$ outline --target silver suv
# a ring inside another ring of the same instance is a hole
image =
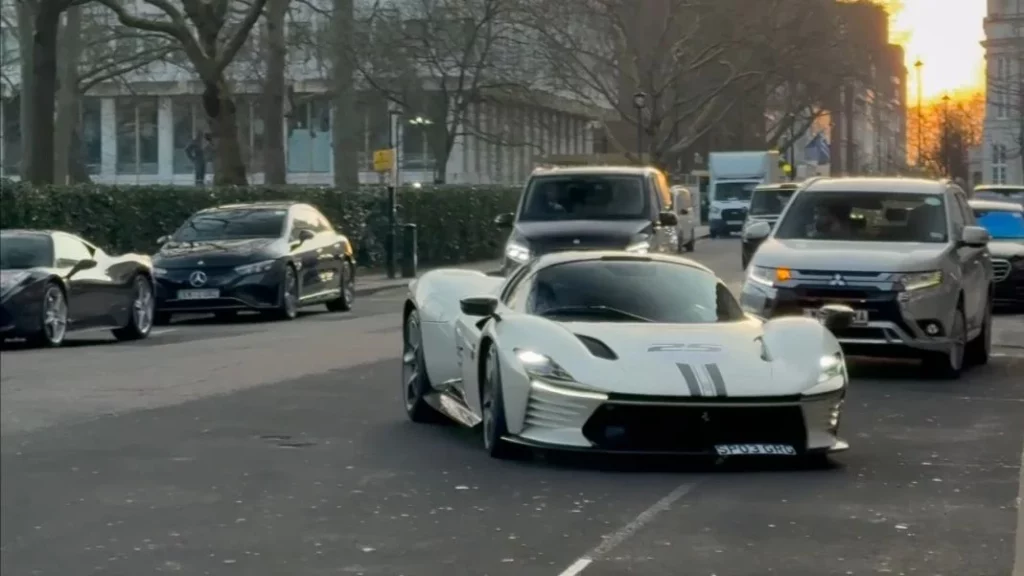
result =
[[[941,377],[957,378],[966,364],[986,364],[990,352],[993,273],[988,250],[989,232],[978,226],[963,189],[948,181],[890,178],[839,178],[814,180],[795,193],[773,230],[769,223],[752,223],[744,232],[748,238],[765,238],[750,263],[740,302],[747,311],[765,318],[782,315],[814,315],[826,304],[845,304],[856,311],[851,325],[834,333],[849,354],[875,356],[909,356],[923,359],[925,367]]]

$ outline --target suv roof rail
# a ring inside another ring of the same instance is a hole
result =
[[[805,187],[819,180],[828,179],[824,176],[814,176],[799,183],[799,187]]]

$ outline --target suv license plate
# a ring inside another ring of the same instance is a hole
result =
[[[796,451],[794,447],[790,445],[780,444],[726,444],[724,445],[716,445],[715,450],[718,455],[723,456],[765,455],[782,456],[791,456],[796,455]]]
[[[220,293],[219,289],[197,289],[195,290],[179,290],[177,294],[179,300],[192,300],[215,299],[220,297]]]
[[[867,310],[854,310],[853,325],[866,325],[869,321],[869,314]],[[818,318],[820,310],[816,308],[808,308],[804,310],[805,317]]]

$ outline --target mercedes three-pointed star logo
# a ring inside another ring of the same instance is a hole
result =
[[[206,274],[202,271],[194,271],[189,277],[189,283],[194,287],[200,287],[206,284],[208,279]]]

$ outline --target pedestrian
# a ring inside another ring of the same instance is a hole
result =
[[[195,136],[186,147],[184,151],[189,160],[193,163],[195,182],[195,186],[205,186],[206,161],[206,155],[207,148],[203,139],[198,132]],[[205,133],[205,140],[209,141],[210,135]]]

